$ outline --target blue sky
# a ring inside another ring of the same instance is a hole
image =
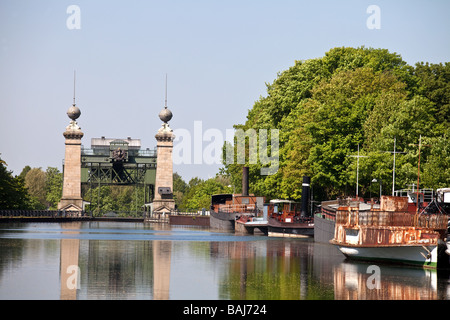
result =
[[[161,125],[158,114],[164,105],[165,74],[168,74],[168,105],[174,116],[169,125],[174,129],[181,128],[193,132],[194,121],[201,121],[203,130],[214,128],[224,132],[235,124],[245,122],[247,113],[255,101],[266,94],[266,83],[272,82],[280,72],[293,65],[294,61],[322,57],[330,48],[343,46],[384,48],[401,55],[411,66],[420,61],[436,63],[450,61],[450,1],[380,1],[376,0],[306,1],[297,0],[157,1],[106,1],[94,0],[48,1],[0,0],[0,154],[14,174],[19,174],[25,165],[46,169],[49,165],[61,169],[64,152],[64,131],[69,122],[66,112],[72,103],[74,69],[77,74],[76,102],[82,113],[78,123],[84,132],[83,145],[89,148],[91,137],[140,138],[144,147],[154,148],[156,144],[154,136]],[[195,164],[180,164],[173,168],[186,180],[196,176],[206,179],[215,175],[221,165]],[[367,29],[366,22],[370,15],[366,11],[371,4],[380,7],[380,29]],[[71,15],[66,12],[70,4],[80,7],[80,29],[67,29],[66,21]]]

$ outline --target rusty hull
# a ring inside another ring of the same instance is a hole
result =
[[[340,225],[335,228],[335,236],[331,243],[337,244],[341,244],[357,246],[385,246],[408,245],[437,245],[440,238],[440,233],[432,230],[426,230],[421,228],[407,227],[371,227],[361,226],[358,228],[350,228]]]
[[[380,207],[380,211],[395,212],[404,212],[408,211],[408,198],[406,197],[384,196],[382,196],[381,199]]]
[[[439,239],[445,239],[446,235],[448,220],[449,216],[438,214],[413,214],[408,211],[408,205],[407,198],[399,197],[383,196],[381,200],[380,208],[371,208],[370,210],[360,211],[358,207],[343,206],[339,207],[336,213],[336,222],[334,239],[330,242],[336,244],[356,246],[386,246],[409,245],[421,245],[425,246],[438,244]]]

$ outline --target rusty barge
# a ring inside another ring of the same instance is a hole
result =
[[[398,263],[419,266],[426,268],[435,268],[439,267],[448,268],[449,262],[449,250],[447,241],[449,216],[435,201],[434,206],[439,210],[432,210],[431,203],[421,210],[412,208],[408,201],[408,197],[388,196],[382,196],[379,206],[372,204],[368,207],[353,206],[350,202],[346,203],[341,202],[336,210],[335,230],[333,239],[329,241],[338,247],[341,252],[349,259]]]
[[[242,216],[260,216],[263,210],[264,202],[264,197],[259,197],[249,193],[248,167],[243,167],[242,188],[242,194],[220,194],[212,195],[211,199],[210,216],[210,227],[213,229],[225,231],[235,231],[235,221],[239,219]]]
[[[227,231],[231,231],[235,230],[235,221],[244,216],[260,216],[263,209],[264,199],[263,197],[257,197],[251,194],[250,195],[240,194],[218,194],[212,196],[210,215],[210,227],[213,229]]]

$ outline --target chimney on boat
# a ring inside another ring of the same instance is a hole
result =
[[[302,201],[301,212],[301,216],[307,216],[308,214],[308,203],[310,195],[310,177],[306,176],[303,177],[302,190]]]
[[[243,167],[242,184],[242,196],[248,196],[249,190],[249,167]]]

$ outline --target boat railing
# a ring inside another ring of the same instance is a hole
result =
[[[230,213],[238,212],[247,213],[255,213],[257,212],[257,208],[255,204],[220,204],[218,208],[219,212]]]
[[[336,214],[336,224],[345,225],[349,227],[364,226],[384,226],[407,227],[416,227],[434,229],[447,229],[449,216],[441,214],[413,214],[409,212],[374,211],[364,211],[354,210],[354,208],[349,208],[345,210],[338,210]]]
[[[335,221],[336,219],[336,211],[329,210],[324,207],[323,206],[322,210],[316,213],[318,215],[324,219],[331,220],[331,221]]]

